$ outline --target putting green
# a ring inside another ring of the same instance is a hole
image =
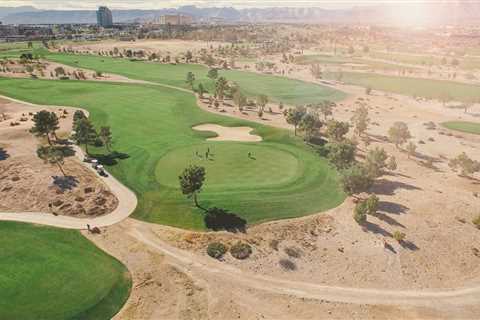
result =
[[[128,298],[131,285],[130,275],[124,266],[118,261],[100,250],[77,231],[65,230],[35,225],[11,222],[0,222],[0,319],[111,319],[120,309]]]
[[[480,135],[480,123],[461,121],[452,121],[448,122],[442,123],[443,126],[449,129],[467,133]]]
[[[192,165],[204,166],[208,174],[206,182],[205,193],[214,192],[221,190],[237,190],[248,189],[254,186],[258,188],[276,186],[280,187],[284,184],[292,182],[304,174],[300,160],[293,154],[287,151],[279,144],[269,144],[233,143],[217,142],[180,148],[173,150],[160,159],[156,168],[157,181],[162,185],[174,188],[178,188],[178,177],[185,167]],[[207,150],[211,150],[207,159],[206,157]]]

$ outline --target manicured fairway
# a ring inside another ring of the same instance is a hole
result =
[[[182,64],[175,65],[144,62],[85,55],[49,54],[45,56],[50,60],[69,65],[118,74],[131,78],[166,84],[189,89],[186,79],[186,74],[191,71],[196,75],[196,84],[201,83],[212,91],[214,85],[213,81],[207,77],[208,68],[202,65]],[[269,75],[263,75],[255,73],[232,70],[224,70],[219,73],[229,80],[238,83],[241,88],[247,96],[255,97],[259,94],[266,94],[273,101],[294,105],[301,104],[316,103],[325,99],[336,101],[346,98],[343,92],[320,85]]]
[[[194,208],[191,200],[184,197],[179,190],[177,178],[188,163],[204,164],[207,169],[206,189],[198,196],[203,207],[215,206],[227,209],[242,216],[251,224],[274,219],[300,216],[322,211],[339,205],[345,197],[337,182],[337,174],[328,164],[326,160],[320,157],[289,131],[263,126],[258,124],[212,114],[198,108],[194,95],[189,93],[153,85],[116,84],[72,81],[50,81],[23,79],[0,79],[0,93],[20,99],[42,104],[67,105],[82,107],[88,110],[95,126],[110,125],[114,136],[114,149],[131,156],[108,169],[138,195],[139,203],[134,216],[148,221],[193,229],[204,229],[203,218],[200,211]],[[264,141],[258,143],[208,142],[204,139],[215,134],[195,131],[191,127],[203,123],[213,123],[225,126],[249,126],[254,128],[256,133],[263,137]],[[207,161],[194,158],[194,152],[205,153],[209,147],[215,158]],[[92,149],[94,153],[104,153],[103,149]],[[250,151],[256,160],[247,158]]]
[[[84,320],[97,319],[108,320],[120,310],[128,297],[131,285],[131,280],[128,271],[120,262],[104,253],[76,231],[64,230],[34,225],[10,222],[0,222],[0,319],[43,319],[47,320],[64,319],[80,319]]]
[[[349,84],[357,85],[383,91],[396,93],[404,95],[438,99],[448,96],[451,100],[464,102],[477,101],[480,99],[480,86],[448,81],[403,77],[389,76],[376,74],[362,73],[352,73],[343,73],[343,81]],[[326,74],[327,77],[334,79],[338,76],[334,73]]]
[[[461,121],[450,121],[452,122],[448,122],[442,123],[443,126],[449,129],[463,132],[467,133],[476,134],[480,135],[480,123]]]

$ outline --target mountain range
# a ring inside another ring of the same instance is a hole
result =
[[[409,11],[413,17],[418,9],[413,6],[395,4],[375,6],[354,7],[350,9],[330,10],[319,8],[289,8],[285,7],[273,8],[258,8],[238,9],[231,7],[213,8],[201,8],[194,6],[184,6],[174,9],[144,10],[112,10],[114,22],[120,23],[129,22],[145,22],[165,14],[187,14],[193,16],[198,22],[213,18],[220,18],[227,22],[278,22],[301,23],[332,23],[351,24],[355,23],[370,24],[401,24],[402,20],[397,18],[403,13],[408,19]],[[0,21],[7,24],[96,23],[96,13],[92,10],[40,10],[30,6],[22,7],[0,7]],[[428,14],[424,18],[429,25],[464,24],[476,24],[480,18],[480,2],[466,2],[458,0],[432,3],[425,6],[421,9]]]

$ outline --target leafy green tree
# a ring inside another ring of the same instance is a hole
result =
[[[308,142],[322,126],[322,122],[318,119],[318,115],[314,113],[310,112],[307,112],[302,118],[299,124],[298,129],[303,132],[304,132],[306,141],[307,140]]]
[[[233,96],[233,100],[236,105],[240,111],[242,111],[247,102],[247,98],[245,96],[240,90],[236,90]]]
[[[198,86],[198,93],[200,98],[203,98],[203,96],[206,92],[206,91],[202,83],[201,82]]]
[[[258,96],[257,95],[256,103],[257,101],[257,105],[263,112],[266,105],[267,105],[269,101],[268,96],[262,94]]]
[[[356,145],[352,141],[346,140],[347,141],[328,143],[326,147],[328,152],[327,157],[332,164],[339,170],[347,169],[355,163]]]
[[[111,130],[109,126],[104,126],[100,128],[99,137],[101,141],[102,141],[108,153],[109,152],[111,151],[112,139],[112,135]]]
[[[409,140],[411,137],[411,135],[407,125],[403,122],[395,122],[393,126],[389,129],[388,133],[390,141],[395,144],[397,148],[402,144]]]
[[[33,116],[33,120],[34,124],[30,131],[32,133],[37,136],[46,137],[50,146],[52,144],[50,137],[51,134],[55,136],[55,131],[59,129],[59,123],[58,118],[54,112],[51,112],[44,110],[38,112]]]
[[[340,142],[344,140],[345,136],[348,132],[350,127],[350,125],[346,122],[337,121],[332,119],[328,121],[327,122],[327,129],[326,133],[331,142]]]
[[[334,115],[333,114],[333,110],[336,106],[336,103],[333,102],[328,100],[324,100],[317,105],[317,107],[320,113],[324,116],[324,120],[326,121],[328,116]]]
[[[463,153],[453,159],[449,161],[449,166],[454,170],[460,169],[461,175],[466,176],[468,176],[475,173],[480,171],[480,162],[478,161],[473,160],[470,158],[468,156],[464,151]]]
[[[192,89],[193,91],[194,80],[195,82],[195,76],[192,72],[188,72],[187,75],[186,81]]]
[[[286,120],[287,123],[294,126],[294,131],[295,137],[297,134],[297,128],[300,124],[303,118],[307,112],[306,108],[302,106],[298,106],[294,108],[290,108],[284,111],[284,116]]]
[[[365,165],[364,165],[367,170],[368,174],[374,179],[379,177],[384,174],[384,170],[387,166],[386,162],[388,158],[387,154],[383,148],[376,147],[375,149],[369,150],[366,156]]]
[[[368,116],[368,109],[364,106],[360,106],[354,113],[351,119],[352,122],[354,126],[354,132],[359,136],[361,136],[367,131],[370,120]]]
[[[64,155],[62,151],[52,146],[40,146],[37,150],[37,156],[41,159],[46,163],[57,165],[60,170],[65,177],[65,173],[62,166],[63,166],[64,162]]]
[[[197,195],[201,192],[205,179],[206,172],[204,167],[193,165],[185,169],[179,177],[180,186],[183,194],[189,198],[193,198],[194,203],[196,207],[201,208],[198,202]]]
[[[225,91],[226,91],[228,87],[228,83],[225,77],[219,77],[216,83],[216,94],[219,100],[223,100],[224,99]]]
[[[367,191],[373,184],[373,180],[364,166],[360,164],[356,164],[346,169],[341,171],[341,176],[340,180],[344,190],[347,194],[352,195],[361,193]]]
[[[186,53],[186,54],[185,58],[187,63],[191,61],[193,57],[192,53],[189,49]]]
[[[88,145],[94,143],[97,138],[97,133],[94,127],[90,121],[86,118],[82,119],[81,119],[77,122],[74,135],[72,137],[75,142],[79,145],[83,144],[84,146],[85,144],[85,149],[87,154],[89,153],[88,149]]]
[[[218,70],[215,68],[213,68],[209,70],[207,76],[208,77],[213,80],[217,79],[218,77]]]

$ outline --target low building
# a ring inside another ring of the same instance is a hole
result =
[[[159,17],[157,22],[162,25],[188,25],[193,23],[193,17],[187,15],[183,15],[180,14],[176,15],[163,15]]]

